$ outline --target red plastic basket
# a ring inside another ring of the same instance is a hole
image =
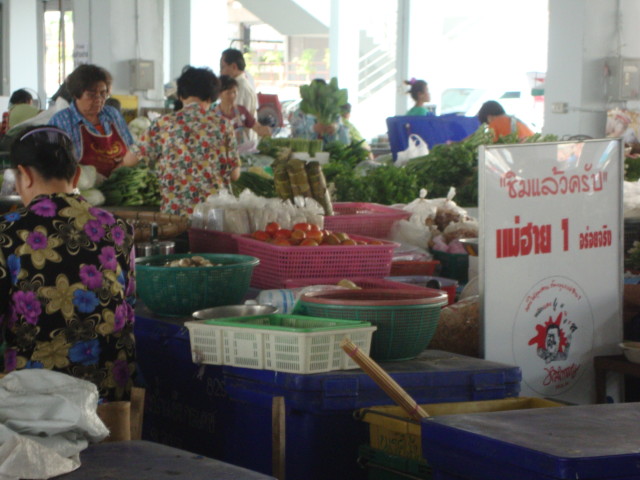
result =
[[[387,238],[393,225],[396,221],[409,218],[411,213],[403,210],[383,205],[372,203],[341,202],[333,204],[335,214],[331,216],[325,216],[324,223],[324,228],[328,230],[372,237],[377,238]]]
[[[230,253],[234,254],[238,253],[238,248],[237,243],[232,233],[194,228],[190,228],[188,232],[190,252],[195,253]]]
[[[239,253],[254,256],[260,259],[260,263],[254,270],[251,286],[258,288],[283,288],[286,280],[340,276],[341,278],[353,276],[364,277],[382,277],[389,276],[393,251],[399,244],[382,240],[380,245],[335,245],[305,246],[279,246],[254,239],[246,235],[235,235]],[[353,240],[374,240],[368,237],[352,235]]]

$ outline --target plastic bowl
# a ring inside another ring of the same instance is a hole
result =
[[[640,363],[640,342],[630,341],[623,341],[619,345],[623,350],[623,352],[628,361],[635,363]]]
[[[273,314],[277,312],[277,307],[269,305],[228,305],[204,309],[193,312],[192,316],[196,319],[202,320],[241,317]]]

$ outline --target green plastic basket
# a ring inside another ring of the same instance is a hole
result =
[[[424,291],[389,289],[364,289],[362,290],[338,290],[306,293],[301,297],[294,312],[316,317],[345,319],[367,322],[377,327],[372,340],[370,355],[376,361],[391,361],[412,359],[426,349],[435,333],[440,316],[441,308],[447,304],[448,300],[447,294],[441,290],[428,289]]]
[[[159,315],[176,316],[189,316],[195,311],[211,307],[241,303],[249,288],[254,267],[259,264],[259,259],[250,256],[233,254],[177,254],[143,257],[136,260],[136,288],[138,296],[150,310]],[[191,257],[196,255],[202,256],[218,266],[208,267],[168,267],[163,265],[172,260]]]

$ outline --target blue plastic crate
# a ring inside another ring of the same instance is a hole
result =
[[[272,473],[271,458],[271,411],[273,397],[284,396],[286,408],[286,466],[287,478],[308,480],[333,478],[364,479],[367,473],[357,466],[358,447],[368,442],[368,425],[352,417],[356,409],[373,406],[388,405],[393,402],[369,376],[360,370],[340,371],[307,375],[256,370],[233,367],[223,367],[225,387],[233,406],[223,460],[268,474]],[[380,363],[382,367],[419,403],[432,403],[506,398],[519,395],[521,372],[519,367],[428,349],[417,358],[409,361]]]
[[[159,317],[147,309],[140,301],[136,308],[135,331],[138,367],[143,379],[146,390],[142,438],[219,459],[223,452],[225,423],[229,416],[229,405],[223,383],[222,366],[198,366],[192,362],[188,331],[183,325],[185,320],[191,318]]]
[[[505,479],[534,480],[605,479],[640,480],[640,443],[638,432],[640,421],[640,403],[570,406],[561,408],[536,409],[444,416],[421,420],[423,455],[432,467],[434,480],[501,480]]]
[[[460,141],[476,131],[480,124],[476,117],[468,117],[455,114],[447,114],[439,116],[395,116],[386,118],[390,148],[395,161],[398,152],[407,149],[409,134],[416,134],[426,141],[430,149],[436,145],[445,143],[449,140],[454,141]]]

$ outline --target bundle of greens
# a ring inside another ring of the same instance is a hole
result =
[[[121,167],[113,171],[109,177],[99,187],[106,199],[105,205],[126,206],[155,206],[160,205],[161,196],[157,176],[144,166],[137,166],[135,167]]]
[[[328,84],[321,81],[313,81],[308,85],[304,85],[300,87],[300,92],[301,98],[300,109],[304,112],[315,116],[319,124],[331,124],[339,120],[341,111],[341,107],[347,103],[348,97],[347,89],[339,89],[337,78],[333,77]]]

